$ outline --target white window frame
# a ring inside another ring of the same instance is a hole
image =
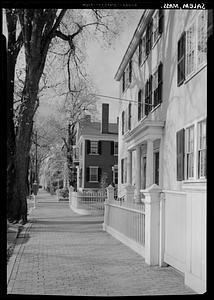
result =
[[[205,55],[203,60],[199,63],[199,55],[200,53],[198,49],[200,40],[199,39],[199,21],[202,14],[204,14],[205,18],[204,27],[204,32],[206,36],[205,41],[206,39],[206,51],[207,49],[207,26],[208,12],[207,10],[203,10],[197,14],[194,18],[190,25],[186,28],[186,38],[185,45],[186,43],[185,60],[185,82],[187,81],[198,72],[205,66],[207,65],[207,54]],[[188,59],[188,32],[192,26],[193,28],[194,26],[194,32],[193,43],[194,43],[193,47],[194,55],[193,64],[193,68],[191,72],[187,73],[189,60]]]
[[[118,156],[118,149],[119,145],[118,142],[116,142],[114,140],[114,155],[117,156]],[[116,143],[117,143],[117,154],[115,150],[116,148]]]
[[[196,39],[196,34],[197,30],[196,25],[196,20],[194,20],[194,22],[190,25],[186,31],[186,42],[185,65],[186,63],[185,69],[185,73],[187,79],[189,77],[195,72],[196,68],[196,56],[197,58],[196,49],[196,44],[197,46]],[[190,68],[190,63],[192,63],[192,68]],[[192,30],[192,39],[190,36]]]
[[[89,182],[96,182],[97,184],[98,181],[98,168],[100,167],[96,166],[89,166]],[[96,176],[97,178],[96,180],[91,180],[91,176]],[[96,170],[96,174],[91,174],[92,169],[93,170]]]
[[[152,27],[153,32],[153,36],[152,47],[154,47],[158,39],[160,34],[159,33],[159,10],[156,10],[153,16],[153,29]]]
[[[99,145],[98,144],[99,142],[95,140],[91,140],[90,143],[90,154],[95,155],[99,154],[98,149]],[[92,143],[96,143],[96,147],[95,145],[93,146],[92,147]],[[97,150],[93,152],[92,149],[96,149]]]
[[[206,119],[204,119],[197,123],[197,139],[198,137],[197,146],[197,175],[198,179],[205,179],[206,177],[206,175],[205,174],[201,175],[201,153],[204,152],[205,152],[205,160],[204,171],[206,174]],[[205,129],[204,135],[205,136],[201,135],[201,124],[203,127],[203,124]],[[205,145],[201,145],[201,139],[205,139],[204,140],[202,143]]]

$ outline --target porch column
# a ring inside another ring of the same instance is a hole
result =
[[[79,166],[76,167],[77,171],[77,189],[78,191],[80,186],[78,185],[80,184],[79,179],[80,174],[78,173],[80,173],[79,168]]]
[[[150,187],[153,183],[153,140],[149,139],[147,141],[147,148],[146,165],[146,188]]]
[[[132,152],[130,151],[128,151],[127,160],[127,184],[131,185],[132,183]]]
[[[141,150],[140,145],[136,147],[136,174],[135,178],[136,184],[136,202],[140,202],[140,197],[141,181]]]

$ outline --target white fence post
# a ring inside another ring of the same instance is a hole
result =
[[[106,188],[107,192],[107,201],[110,202],[114,200],[114,187],[111,185],[110,185]]]
[[[125,194],[125,201],[129,203],[134,203],[134,194],[135,186],[129,185],[129,184],[125,186],[126,193]]]
[[[160,251],[159,247],[160,229],[159,225],[160,217],[160,194],[162,191],[161,189],[158,185],[154,184],[153,185],[148,188],[149,189],[144,190],[145,200],[144,198],[145,208],[145,262],[150,265],[158,265],[159,263],[159,251]]]

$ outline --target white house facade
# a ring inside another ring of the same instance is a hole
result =
[[[159,241],[163,262],[172,266],[185,274],[185,283],[197,292],[202,293],[206,291],[206,151],[207,83],[207,38],[208,34],[207,25],[210,15],[207,10],[161,10],[147,9],[142,11],[142,16],[135,32],[116,74],[115,79],[120,82],[120,107],[118,139],[119,143],[118,158],[118,197],[124,197],[126,185],[134,186],[134,202],[141,202],[144,196],[143,192],[155,183],[161,188],[164,201],[163,211],[164,219],[164,234]]]

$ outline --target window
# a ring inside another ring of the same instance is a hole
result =
[[[156,12],[153,18],[153,45],[154,45],[158,38],[159,34],[159,11],[156,11]]]
[[[122,78],[122,92],[126,91],[125,90],[125,73],[124,71]]]
[[[186,179],[189,179],[194,177],[194,126],[192,126],[186,129],[186,149],[185,153],[186,169]]]
[[[205,178],[206,176],[206,121],[204,120],[198,123],[198,178]]]
[[[151,19],[147,26],[146,31],[146,55],[149,55],[150,52],[152,47],[152,37],[153,33],[152,31],[153,23],[153,19]]]
[[[207,20],[208,16],[207,13],[207,9],[199,13],[193,24],[191,24],[189,28],[182,35],[178,42],[178,57],[177,82],[179,87],[184,81],[186,77],[187,78],[193,74],[206,63],[207,57]]]
[[[186,35],[186,76],[194,72],[195,68],[195,54],[196,38],[195,23],[187,30]]]
[[[199,16],[198,21],[198,34],[197,53],[197,65],[199,66],[203,64],[206,60],[207,48],[207,24],[206,11],[202,11]]]
[[[91,141],[90,146],[90,154],[98,154],[98,141]]]
[[[111,144],[111,155],[118,155],[118,142],[112,141]]]
[[[90,166],[89,169],[89,181],[92,182],[98,182],[98,167],[96,166]]]
[[[184,32],[178,42],[178,56],[177,75],[177,85],[179,86],[184,82],[185,78],[185,45],[186,33]]]
[[[129,103],[128,108],[128,130],[131,130],[131,103]]]
[[[87,155],[88,154],[92,155],[101,154],[101,141],[96,141],[86,140]]]
[[[119,166],[115,165],[113,167],[113,182],[114,184],[118,184],[118,167]]]

